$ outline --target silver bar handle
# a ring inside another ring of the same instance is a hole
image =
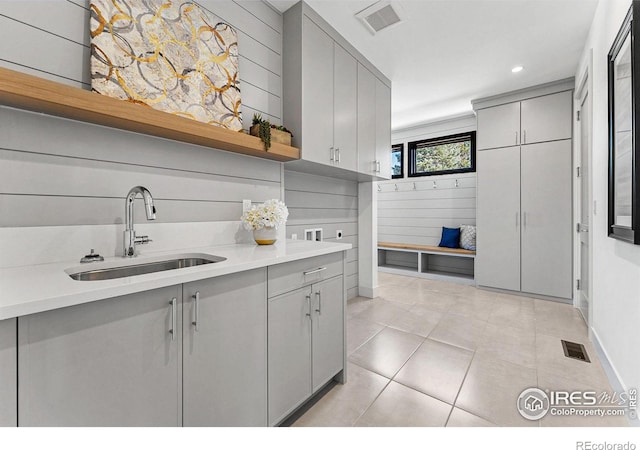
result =
[[[330,161],[335,162],[335,150],[333,146],[329,148],[330,152]]]
[[[515,217],[515,225],[517,229],[519,225],[519,214],[520,213],[516,212]]]
[[[306,295],[306,299],[308,304],[308,311],[305,315],[311,319],[311,295]]]
[[[516,131],[515,134],[515,145],[518,145],[518,131]]]
[[[319,292],[316,292],[316,296],[318,301],[318,308],[316,309],[316,313],[317,311],[320,316],[321,314],[321,291],[317,291]]]
[[[327,269],[327,267],[320,267],[320,268],[309,271],[307,271],[303,272],[304,277],[305,276],[321,272]]]
[[[375,172],[377,173],[380,173],[381,171],[381,165],[380,161],[375,160],[376,168]]]
[[[339,163],[341,162],[340,153],[340,148],[336,148],[335,151],[336,158],[336,162]]]
[[[524,130],[523,133],[523,144],[526,144],[526,130]]]
[[[523,214],[523,229],[526,229],[527,223],[527,214],[525,211]]]
[[[194,300],[193,315],[192,325],[195,327],[195,332],[199,331],[199,310],[200,292],[196,291],[195,295],[192,296]]]
[[[177,315],[177,298],[174,297],[171,301],[170,303],[171,307],[171,328],[169,331],[171,335],[171,340],[174,341],[175,339],[177,324],[176,325]]]

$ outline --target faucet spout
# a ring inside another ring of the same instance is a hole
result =
[[[156,210],[152,196],[148,189],[142,186],[134,186],[129,192],[126,197],[125,212],[125,219],[124,246],[124,257],[131,257],[136,256],[135,244],[144,244],[150,242],[147,236],[136,237],[134,226],[134,212],[133,208],[135,199],[139,193],[144,201],[147,220],[156,220]]]

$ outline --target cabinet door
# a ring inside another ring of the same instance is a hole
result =
[[[314,393],[325,384],[334,376],[343,369],[344,363],[344,302],[343,277],[339,276],[314,285],[312,294],[313,308],[312,333],[313,389]]]
[[[16,360],[17,352],[16,331],[17,333],[16,319],[0,320],[0,427],[13,427],[17,426],[17,365]]]
[[[358,63],[358,85],[357,90],[358,96],[357,119],[358,171],[364,174],[372,175],[377,169],[375,162],[377,157],[376,150],[376,77],[367,69],[362,65]]]
[[[19,397],[19,422],[21,426],[179,426],[181,422],[181,319],[180,306],[181,286],[164,288],[55,310],[19,318],[18,337]],[[175,308],[170,304],[175,299]]]
[[[267,362],[266,358],[267,326],[266,268],[252,271],[239,273],[191,283],[184,285],[185,306],[183,317],[184,340],[183,347],[183,389],[184,397],[183,426],[267,426]]]
[[[477,149],[480,150],[504,147],[515,146],[521,144],[520,129],[520,101],[479,110],[477,112]]]
[[[529,144],[548,141],[568,139],[572,138],[572,91],[567,91],[549,95],[543,96],[522,101],[521,106],[521,112],[522,144]]]
[[[357,171],[357,63],[354,57],[336,43],[334,43],[334,144],[336,152],[336,162],[339,167],[349,170]]]
[[[571,140],[559,141],[522,146],[522,213],[523,217],[522,236],[522,291],[537,294],[563,298],[572,298],[572,191]]]
[[[377,176],[388,179],[391,179],[391,89],[384,84],[380,80],[376,78],[376,125],[375,129],[376,137],[376,159],[380,165],[380,170]]]
[[[478,152],[477,159],[477,252],[475,266],[475,277],[478,285],[520,291],[520,147],[508,147]]]
[[[269,425],[276,425],[310,396],[312,392],[311,375],[311,287],[297,290],[281,296],[269,299],[268,308],[268,385]]]
[[[303,24],[302,63],[302,106],[302,133],[303,139],[301,152],[303,159],[324,164],[333,164],[333,146],[334,88],[333,84],[334,70],[333,66],[334,56],[334,41],[312,21],[304,15]]]

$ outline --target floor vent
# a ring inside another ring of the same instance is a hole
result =
[[[583,344],[576,343],[563,340],[561,340],[564,353],[566,357],[590,363],[590,360]]]

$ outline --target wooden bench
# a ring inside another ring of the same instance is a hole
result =
[[[474,260],[476,252],[464,249],[399,243],[378,242],[378,265],[380,271],[385,272],[460,283],[474,285]]]

